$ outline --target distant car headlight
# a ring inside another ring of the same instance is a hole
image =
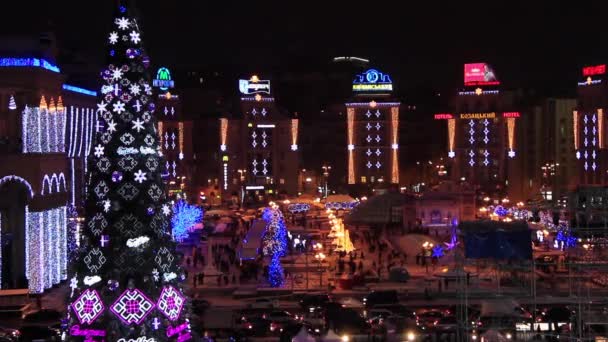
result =
[[[407,335],[407,341],[414,341],[416,338],[416,334],[413,332],[408,332]]]

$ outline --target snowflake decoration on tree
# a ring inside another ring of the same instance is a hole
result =
[[[125,111],[125,104],[119,101],[113,104],[113,111],[118,114],[120,114]]]
[[[119,29],[124,30],[128,29],[130,25],[129,19],[123,17],[121,18],[116,19],[116,24],[117,24]]]
[[[112,133],[116,131],[116,126],[117,126],[116,122],[113,121],[115,120],[110,120],[108,123],[107,131],[111,133]]]
[[[111,204],[110,200],[106,200],[103,202],[104,212],[109,212],[111,205]]]
[[[118,34],[115,32],[111,32],[109,38],[110,45],[111,44],[116,44],[118,41]]]
[[[137,130],[138,134],[141,130],[144,130],[144,128],[143,124],[146,123],[138,118],[137,120],[133,121],[133,125],[132,129],[133,129]]]
[[[104,155],[104,147],[101,145],[97,145],[95,148],[95,150],[94,155],[98,158]]]
[[[106,104],[103,100],[101,103],[97,104],[98,109],[97,110],[98,113],[102,114],[106,112],[107,110],[107,102]]]
[[[116,69],[112,71],[112,79],[116,81],[120,80],[122,78],[123,74],[122,70],[120,69]]]
[[[165,216],[169,216],[171,214],[171,210],[169,206],[170,205],[164,204],[162,207],[162,211]]]
[[[130,87],[130,91],[132,95],[136,96],[140,94],[141,93],[141,89],[139,85],[135,84],[132,84]]]
[[[140,35],[138,32],[134,31],[133,30],[130,34],[131,40],[134,44],[138,44],[141,40]]]
[[[146,173],[141,170],[137,170],[139,171],[134,174],[134,178],[138,183],[142,183],[147,180],[146,176]]]
[[[160,277],[160,275],[157,269],[155,267],[152,272],[153,277],[154,281],[159,281]]]

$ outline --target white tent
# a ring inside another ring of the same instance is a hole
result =
[[[292,342],[316,342],[315,338],[308,333],[306,327],[304,326],[303,325],[297,335],[292,338]]]
[[[325,336],[324,335],[321,339],[322,342],[341,342],[342,340],[340,336],[335,333],[332,329],[329,329]]]

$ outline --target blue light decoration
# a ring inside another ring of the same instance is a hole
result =
[[[269,265],[268,272],[268,280],[270,284],[273,288],[281,287],[283,285],[284,277],[283,269],[280,261],[280,257],[276,254],[272,256],[271,261]]]
[[[353,91],[357,93],[366,93],[370,92],[373,93],[392,92],[393,88],[391,79],[389,75],[381,72],[375,69],[369,69],[363,73],[356,75],[353,84]]]
[[[54,72],[59,73],[60,71],[59,67],[43,59],[33,58],[0,58],[0,67],[38,67]]]
[[[288,233],[284,221],[282,213],[277,205],[272,203],[270,207],[266,208],[261,216],[267,223],[266,229],[264,233],[262,244],[263,248],[263,254],[272,256],[268,268],[268,281],[272,287],[280,287],[283,283],[283,268],[279,259],[287,253],[287,241]]]
[[[504,207],[499,205],[499,206],[496,207],[494,211],[495,214],[501,217],[504,217],[508,215],[508,209],[504,208]]]
[[[571,232],[569,228],[564,228],[566,229],[559,230],[556,237],[556,240],[561,243],[561,245],[563,249],[567,248],[571,248],[576,246],[577,239],[571,235]]]
[[[89,90],[75,86],[66,84],[65,84],[61,87],[65,90],[81,94],[95,97],[97,96],[97,92]]]
[[[432,252],[432,257],[440,258],[444,256],[444,250],[442,246],[438,245],[437,245],[433,247]]]
[[[173,239],[178,242],[182,242],[188,233],[188,229],[197,223],[201,222],[203,215],[203,209],[197,206],[188,204],[185,200],[180,200],[175,203],[173,210],[173,215],[171,221]]]

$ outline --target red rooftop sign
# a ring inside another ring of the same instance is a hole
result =
[[[606,73],[606,66],[607,65],[604,64],[600,65],[583,67],[583,74],[584,76],[601,75]]]
[[[518,118],[520,117],[520,113],[518,112],[504,112],[503,115],[504,118]]]
[[[453,119],[453,115],[451,114],[435,114],[434,117],[435,120],[444,120]]]

